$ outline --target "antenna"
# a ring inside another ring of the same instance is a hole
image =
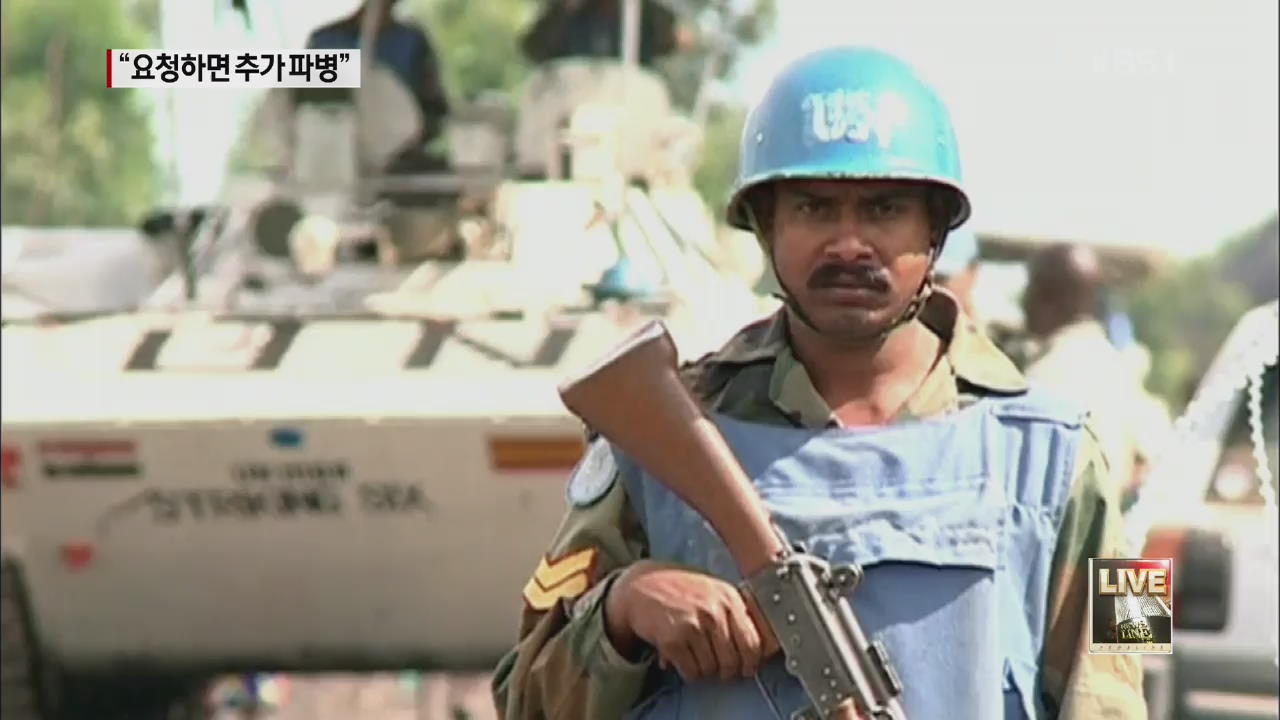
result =
[[[364,0],[361,22],[360,47],[361,51],[361,89],[357,89],[355,93],[361,93],[376,60],[378,37],[382,29],[382,19],[389,11],[389,0]],[[360,111],[361,103],[356,102],[355,129],[357,139],[364,136],[362,132],[366,119]],[[375,168],[361,168],[365,172],[378,170]]]
[[[624,7],[622,16],[621,45],[621,57],[624,67],[629,71],[635,68],[639,61],[639,51],[642,10],[641,0],[624,0]]]

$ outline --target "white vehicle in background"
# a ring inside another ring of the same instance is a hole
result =
[[[513,142],[498,113],[459,111],[451,172],[382,176],[356,160],[388,152],[388,134],[369,124],[415,110],[403,89],[368,75],[353,103],[289,102],[284,92],[268,97],[259,119],[277,135],[278,165],[193,221],[190,214],[152,218],[155,233],[176,229],[175,271],[133,312],[4,324],[0,403],[3,436],[0,720],[170,718],[177,709],[200,715],[193,697],[209,676],[239,671],[490,670],[515,637],[521,590],[564,511],[564,481],[583,450],[583,427],[561,404],[555,386],[653,316],[665,319],[685,359],[716,348],[736,329],[777,306],[723,267],[714,220],[690,181],[699,132],[674,111],[660,76],[633,65],[604,59],[566,61],[541,69],[520,99]]]
[[[1130,515],[1135,533],[1145,535],[1144,557],[1173,557],[1173,655],[1147,657],[1147,696],[1151,720],[1242,720],[1280,717],[1280,683],[1276,661],[1277,605],[1277,523],[1275,505],[1279,407],[1277,403],[1277,302],[1254,308],[1237,323],[1202,380],[1166,454],[1155,461],[1141,503]]]

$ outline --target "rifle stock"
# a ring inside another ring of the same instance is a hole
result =
[[[639,330],[605,359],[581,375],[560,385],[561,399],[570,410],[642,466],[709,522],[724,542],[744,578],[754,574],[787,552],[751,483],[722,436],[690,396],[677,372],[677,351],[661,323],[654,322]]]

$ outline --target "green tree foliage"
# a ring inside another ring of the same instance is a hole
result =
[[[695,186],[709,206],[718,214],[724,209],[737,174],[739,141],[746,114],[745,109],[734,106],[719,106],[710,111],[704,131],[702,161],[694,177]]]
[[[722,81],[729,77],[744,51],[762,41],[777,21],[775,0],[759,0],[751,4],[747,12],[733,13],[724,0],[694,0],[684,4],[696,10],[709,26],[721,28],[721,34],[730,40],[727,46],[706,42],[697,42],[687,51],[662,60],[659,68],[666,78],[676,107],[693,110],[706,81]],[[722,104],[711,108],[706,117],[701,165],[695,175],[695,186],[716,215],[721,216],[737,172],[738,145],[747,110],[739,104]]]
[[[1189,399],[1189,395],[1228,333],[1242,314],[1250,308],[1274,297],[1274,289],[1252,282],[1240,273],[1268,266],[1273,288],[1275,269],[1275,222],[1273,218],[1267,224],[1247,231],[1226,242],[1217,253],[1181,264],[1134,291],[1128,299],[1137,337],[1152,351],[1152,366],[1148,381],[1149,388],[1180,407]]]
[[[759,44],[773,28],[776,18],[775,0],[755,0],[745,12],[732,10],[730,5],[742,5],[721,0],[686,0],[677,4],[688,8],[691,14],[707,25],[716,28],[730,42],[719,46],[706,38],[696,38],[692,47],[685,51],[660,60],[658,69],[667,79],[675,105],[688,110],[693,108],[709,62],[713,71],[710,78],[722,81],[731,74],[744,50]]]
[[[415,0],[410,9],[412,15],[419,19],[431,38],[440,59],[445,85],[453,98],[469,99],[486,90],[514,92],[528,75],[529,67],[520,51],[519,42],[525,27],[531,23],[539,4],[525,0],[487,0],[481,3],[470,0]]]
[[[1153,362],[1147,384],[1151,390],[1179,406],[1189,399],[1189,392],[1234,323],[1248,307],[1247,297],[1238,287],[1220,281],[1213,274],[1213,258],[1207,258],[1190,263],[1152,281],[1134,294],[1130,306],[1138,339],[1151,350]]]
[[[0,103],[0,143],[3,147],[0,219],[4,224],[55,225],[131,225],[152,201],[156,178],[149,115],[137,91],[105,88],[105,50],[109,48],[146,47],[147,35],[117,0],[5,0],[3,7],[0,77],[4,89]]]

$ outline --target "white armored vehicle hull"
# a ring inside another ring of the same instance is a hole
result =
[[[92,677],[146,679],[119,717],[150,717],[160,699],[224,670],[489,668],[514,641],[522,589],[565,510],[565,480],[583,452],[583,428],[558,401],[556,383],[596,360],[647,318],[663,317],[687,360],[718,347],[737,329],[775,307],[735,273],[710,213],[689,183],[689,129],[657,102],[629,108],[622,102],[666,95],[654,80],[606,65],[561,69],[524,99],[514,153],[506,153],[486,120],[461,129],[473,151],[446,176],[389,177],[366,171],[396,147],[377,123],[353,123],[349,109],[297,106],[274,94],[256,120],[280,130],[263,145],[278,151],[257,182],[229,187],[226,203],[189,222],[173,222],[176,269],[134,313],[6,322],[2,335],[4,622],[4,708],[43,704],[43,715]],[[355,104],[367,121],[377,115],[371,84]],[[100,701],[88,700],[94,719],[109,717]]]
[[[254,335],[252,323],[228,322],[178,325],[160,346],[167,318],[112,317],[53,327],[9,326],[4,329],[3,398],[5,473],[3,523],[6,554],[19,562],[44,650],[90,670],[138,662],[158,668],[488,666],[512,643],[522,584],[564,511],[564,480],[582,452],[582,427],[563,409],[554,388],[569,366],[582,366],[628,330],[624,323],[598,314],[557,328],[510,321],[458,324],[385,320],[280,323],[295,334],[287,350],[279,351],[281,330]],[[226,343],[223,369],[182,369],[183,335],[193,343]],[[94,364],[67,353],[67,342],[93,337]],[[254,360],[274,367],[243,369]]]

